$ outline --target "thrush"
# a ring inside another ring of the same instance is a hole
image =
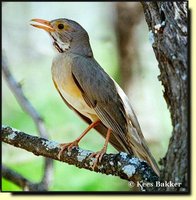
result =
[[[116,149],[119,151],[126,152],[146,161],[150,165],[157,175],[159,175],[159,168],[148,147],[135,114],[128,98],[120,87],[103,69],[94,58],[90,44],[88,34],[82,26],[76,22],[65,18],[61,18],[50,21],[39,19],[32,19],[34,27],[45,30],[51,38],[54,46],[58,53],[54,58],[52,64],[52,78],[55,86],[60,95],[69,108],[76,112],[81,118],[89,124],[88,128],[75,140],[73,142],[61,144],[61,149],[58,155],[59,159],[65,149],[77,146],[81,139],[93,128],[97,130],[105,139],[104,147],[99,151],[90,156],[96,158],[96,163],[101,161],[102,157],[106,151],[109,142]]]

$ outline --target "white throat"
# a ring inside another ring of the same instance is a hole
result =
[[[53,45],[58,52],[62,53],[66,51],[70,48],[70,42],[68,39],[66,42],[62,42],[56,35],[51,34],[53,43]]]

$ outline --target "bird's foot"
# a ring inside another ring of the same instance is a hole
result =
[[[102,148],[100,151],[92,153],[89,157],[89,159],[92,158],[96,158],[92,167],[93,171],[94,170],[98,163],[99,162],[101,162],[103,156],[106,152],[107,149],[106,148]]]
[[[72,149],[74,147],[78,147],[78,142],[76,139],[75,141],[68,143],[64,143],[60,144],[60,150],[57,156],[60,161],[60,158],[62,154],[65,150],[66,149],[68,149],[68,151]]]

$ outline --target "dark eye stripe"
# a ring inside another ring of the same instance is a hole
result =
[[[63,29],[64,27],[64,25],[63,24],[59,24],[58,27],[59,29]]]

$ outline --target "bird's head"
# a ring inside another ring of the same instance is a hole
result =
[[[41,19],[32,19],[31,21],[37,23],[30,24],[33,26],[44,30],[49,33],[49,34],[52,39],[54,47],[58,50],[59,53],[70,52],[79,54],[87,56],[92,56],[92,51],[89,42],[89,38],[88,34],[82,26],[76,22],[68,19],[62,18],[58,19],[57,19],[49,21]]]

